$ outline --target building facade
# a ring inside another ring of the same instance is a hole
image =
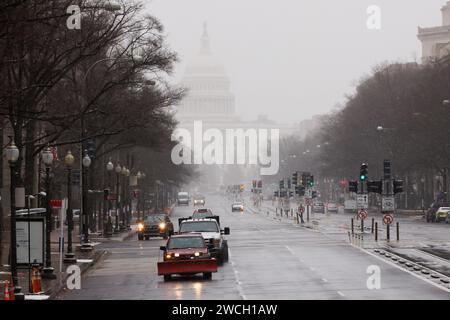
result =
[[[442,20],[442,25],[435,27],[424,28],[418,27],[418,38],[422,44],[422,62],[425,63],[433,59],[439,59],[449,54],[450,54],[450,0],[441,8]]]

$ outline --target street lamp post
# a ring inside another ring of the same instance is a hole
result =
[[[72,197],[71,192],[72,194],[71,183],[72,185],[71,177],[72,167],[74,163],[75,159],[70,150],[65,157],[64,161],[67,168],[68,173],[67,178],[67,210],[66,212],[68,224],[68,238],[67,251],[64,259],[64,263],[68,264],[72,264],[76,263],[75,255],[73,252],[72,242],[73,222],[73,214],[71,201]]]
[[[131,230],[130,223],[131,225],[131,209],[130,190],[130,171],[127,167],[125,182],[125,196],[127,209],[125,213],[126,213],[126,217],[125,215],[126,221],[126,225],[125,225],[127,230]]]
[[[121,172],[122,176],[122,199],[121,203],[120,226],[120,231],[124,231],[126,227],[125,226],[125,217],[127,208],[126,207],[127,203],[126,196],[126,182],[127,170],[128,170],[124,165]]]
[[[8,160],[10,167],[10,207],[11,211],[10,216],[11,229],[10,238],[10,256],[11,270],[12,280],[14,288],[14,292],[17,299],[25,298],[21,292],[21,288],[18,283],[17,264],[17,250],[16,227],[16,210],[15,195],[17,172],[17,167],[16,165],[20,155],[20,152],[13,140],[10,144],[6,149],[6,159]]]
[[[116,180],[116,207],[115,222],[115,226],[114,233],[118,233],[119,231],[119,190],[120,178],[120,174],[122,170],[121,166],[118,163],[116,167],[115,166]]]
[[[83,241],[80,250],[83,252],[87,252],[93,250],[89,240],[89,222],[87,200],[88,200],[87,196],[86,176],[86,172],[89,167],[91,163],[91,160],[87,153],[87,150],[85,150],[85,154],[82,160],[82,199],[81,213],[83,233]]]
[[[107,218],[107,222],[104,229],[104,233],[107,237],[112,235],[112,223],[110,213],[111,208],[110,201],[109,199],[105,199],[104,210],[104,222],[106,217]],[[114,166],[111,160],[112,159],[110,159],[106,166],[107,171],[108,175],[108,184],[107,188],[111,191],[109,192],[110,194],[112,189],[111,186],[111,174],[114,169]]]
[[[52,225],[52,211],[50,203],[51,199],[51,190],[50,169],[53,163],[54,157],[49,147],[48,147],[43,151],[42,158],[43,162],[45,166],[45,173],[46,171],[45,180],[45,189],[46,197],[45,195],[46,213],[46,256],[45,265],[42,277],[46,279],[56,279],[56,275],[54,273],[54,269],[51,262],[51,232],[53,228]]]

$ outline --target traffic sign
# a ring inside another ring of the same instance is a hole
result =
[[[361,220],[365,220],[368,216],[368,215],[367,211],[366,211],[362,209],[360,210],[359,211],[358,215]]]
[[[392,196],[383,196],[382,199],[382,212],[394,212],[395,210],[395,198]]]
[[[393,218],[392,214],[385,214],[383,217],[383,223],[386,225],[390,225],[393,221],[394,218]]]
[[[357,197],[357,208],[360,209],[368,209],[368,195],[366,194],[358,194]]]

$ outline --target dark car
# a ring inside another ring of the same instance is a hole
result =
[[[167,215],[163,214],[153,214],[147,216],[143,221],[138,224],[138,239],[143,241],[143,239],[147,240],[151,237],[162,237],[166,239],[174,233],[174,228],[172,223],[170,219]]]

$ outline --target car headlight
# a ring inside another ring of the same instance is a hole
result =
[[[179,257],[179,253],[175,253],[174,256],[175,257]]]
[[[166,258],[169,259],[172,257],[171,254],[166,254]]]
[[[160,223],[159,226],[160,229],[165,229],[166,225],[165,223]]]
[[[195,257],[199,257],[201,254],[202,253],[196,252],[194,254]]]
[[[139,223],[137,227],[138,229],[138,231],[142,231],[144,229],[144,225],[141,223]]]

